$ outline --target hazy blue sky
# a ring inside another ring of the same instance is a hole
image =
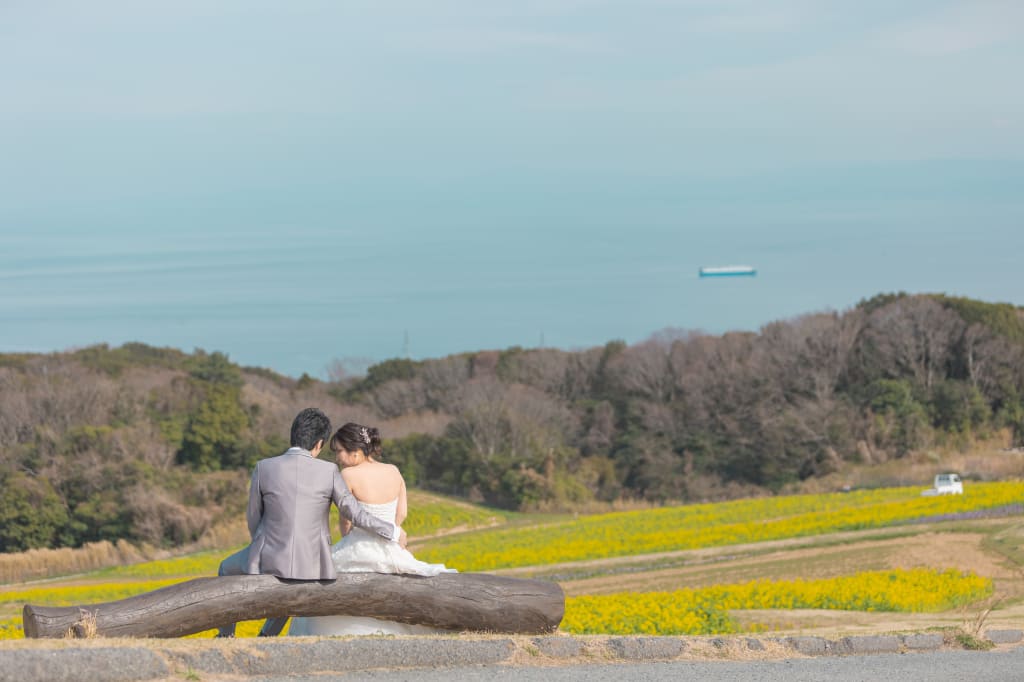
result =
[[[95,343],[128,341],[225,351],[238,362],[318,375],[332,358],[397,356],[407,347],[414,358],[513,345],[591,346],[616,338],[637,341],[661,328],[754,329],[771,320],[829,308],[842,310],[882,290],[938,291],[1024,305],[1024,87],[1024,2],[750,1],[434,0],[430,2],[0,1],[0,350],[50,351]],[[697,267],[739,263],[759,268],[755,279],[699,281]]]

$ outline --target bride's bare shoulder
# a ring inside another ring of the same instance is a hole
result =
[[[353,467],[342,469],[343,477],[347,471],[352,479],[360,479],[382,481],[401,476],[400,470],[394,464],[379,462],[372,462]]]

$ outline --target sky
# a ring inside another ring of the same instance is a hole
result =
[[[881,291],[939,292],[1024,305],[1024,126],[1024,2],[1010,1],[630,0],[437,0],[427,2],[192,2],[1,0],[0,9],[0,351],[43,352],[130,341],[227,353],[236,362],[321,377],[334,359],[353,366],[405,355],[416,358],[515,345],[585,348],[616,339],[638,342],[666,326],[720,333],[823,310],[844,310]],[[698,267],[735,264],[755,266],[757,277],[715,281],[697,278]]]

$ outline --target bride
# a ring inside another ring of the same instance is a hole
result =
[[[407,516],[407,497],[404,479],[396,466],[378,461],[382,453],[380,432],[376,429],[348,422],[334,434],[329,444],[342,468],[341,476],[362,507],[377,517],[400,525]],[[457,572],[440,564],[429,564],[418,560],[407,550],[359,528],[342,518],[341,523],[342,539],[332,547],[332,558],[338,573],[358,572],[398,573],[431,576],[444,572]],[[288,635],[430,634],[444,631],[429,627],[355,616],[293,617]]]

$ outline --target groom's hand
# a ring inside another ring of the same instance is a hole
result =
[[[398,541],[399,545],[403,548],[407,548],[407,536],[405,531],[401,528]]]

